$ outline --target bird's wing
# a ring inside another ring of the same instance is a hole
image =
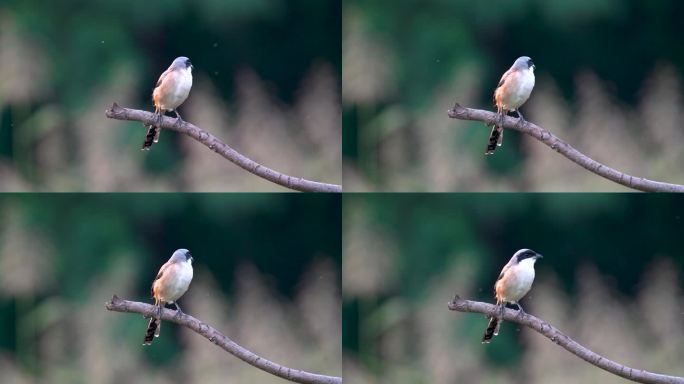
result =
[[[498,304],[499,296],[497,291],[499,288],[499,284],[504,282],[502,280],[507,271],[510,267],[510,265],[506,264],[503,268],[499,276],[498,277],[496,282],[494,286],[494,292]]]
[[[511,74],[512,70],[510,69],[506,71],[502,76],[499,83],[498,82],[497,88],[501,87],[504,83],[508,76]]]
[[[159,79],[155,86],[156,87],[158,87],[163,81],[168,74],[171,73],[171,68],[169,68],[161,74]]]
[[[506,81],[509,76],[511,75],[512,71],[511,69],[508,69],[502,76],[494,92],[493,99],[494,105],[497,105],[497,93],[502,86]]]
[[[167,261],[160,269],[158,273],[153,282],[151,290],[152,292],[152,296],[154,296],[154,283],[161,278],[170,265],[169,261],[168,263]]]
[[[509,268],[510,267],[509,264],[506,264],[503,268],[500,274],[497,279],[497,281],[501,280],[504,275]]]

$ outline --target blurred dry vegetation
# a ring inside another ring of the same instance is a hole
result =
[[[169,256],[157,252],[181,243],[193,252],[195,275],[189,291],[179,301],[184,311],[210,324],[236,342],[263,357],[288,367],[337,376],[342,375],[339,250],[339,225],[320,225],[317,221],[330,202],[309,203],[311,210],[294,222],[288,218],[297,205],[284,197],[253,198],[245,195],[236,201],[243,209],[232,207],[234,219],[218,208],[215,215],[205,215],[200,222],[189,224],[197,214],[225,199],[214,196],[196,197],[129,195],[118,198],[70,196],[41,196],[0,199],[3,215],[0,224],[0,382],[16,384],[41,382],[62,383],[251,383],[283,383],[281,379],[254,368],[220,349],[198,334],[170,323],[163,323],[160,337],[149,347],[141,346],[147,320],[138,315],[106,311],[103,304],[115,294],[128,299],[149,302],[149,285],[158,268]],[[334,228],[337,234],[320,234],[312,241],[292,238],[307,230],[301,225]],[[123,206],[138,207],[155,204],[168,206],[163,213],[125,213]],[[88,224],[79,224],[81,214],[98,210]],[[272,226],[280,226],[284,236],[266,235]],[[260,236],[277,241],[279,252],[270,251],[272,246]],[[66,215],[50,207],[65,206],[71,208]],[[56,220],[62,222],[67,229],[50,226]],[[289,221],[291,230],[283,229],[283,221]],[[250,229],[250,233],[238,233],[237,228]],[[163,241],[165,231],[173,240]]]
[[[269,0],[246,5],[239,1],[157,2],[140,6],[139,12],[155,14],[150,18],[127,17],[113,0],[104,0],[84,5],[67,0],[33,7],[30,1],[11,1],[0,8],[0,191],[285,191],[280,187],[250,174],[187,137],[163,131],[159,143],[149,153],[139,150],[146,130],[139,123],[108,120],[103,113],[114,102],[130,108],[152,110],[151,91],[157,79],[177,55],[189,56],[195,65],[193,89],[187,101],[179,109],[184,119],[210,132],[247,157],[283,173],[312,180],[341,184],[341,151],[339,39],[339,9],[331,2]],[[53,19],[37,28],[31,27],[44,18]],[[302,36],[314,36],[305,44],[300,44]],[[337,19],[338,23],[321,21]]]
[[[491,96],[500,76],[518,56],[530,55],[537,65],[537,86],[522,110],[526,118],[552,132],[593,159],[632,175],[680,184],[684,183],[681,112],[684,108],[681,83],[684,72],[684,54],[677,47],[684,35],[677,26],[684,11],[681,2],[598,1],[586,2],[488,1],[478,5],[459,0],[422,2],[406,1],[399,7],[390,7],[386,1],[350,0],[343,10],[343,55],[344,169],[346,190],[358,191],[622,191],[626,189],[588,172],[532,138],[510,131],[495,156],[483,156],[489,129],[482,123],[448,119],[446,111],[456,102],[469,107],[493,110]]]
[[[682,273],[684,262],[673,241],[665,233],[670,225],[681,231],[682,203],[672,207],[675,217],[662,223],[638,224],[618,228],[599,224],[605,220],[631,222],[628,210],[640,210],[640,203],[627,203],[623,195],[611,203],[607,197],[591,203],[592,196],[584,198],[584,204],[574,204],[562,195],[548,197],[545,204],[537,205],[527,197],[514,198],[483,214],[483,207],[492,201],[485,195],[441,199],[411,198],[402,196],[364,201],[354,197],[345,197],[343,269],[344,337],[343,341],[345,378],[357,383],[620,383],[624,380],[590,365],[534,331],[504,322],[500,333],[489,346],[480,343],[487,321],[482,315],[448,311],[447,302],[456,294],[469,299],[493,302],[492,286],[497,275],[511,255],[502,251],[530,247],[546,256],[536,265],[537,277],[531,291],[522,302],[526,311],[547,321],[580,343],[605,357],[634,368],[684,377],[681,358],[684,354],[684,331],[681,326],[681,304],[684,300]],[[548,208],[554,204],[572,206],[581,218],[564,216],[567,223],[560,224]],[[566,231],[565,226],[595,234],[578,233],[560,237],[551,233]],[[539,221],[520,226],[530,215],[543,216]],[[614,252],[603,252],[601,243],[614,245]],[[602,206],[593,213],[585,211],[596,204]],[[624,211],[614,211],[623,204]]]

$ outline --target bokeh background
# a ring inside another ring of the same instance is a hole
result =
[[[548,321],[575,340],[607,358],[632,367],[684,377],[684,331],[681,326],[682,317],[684,262],[680,239],[684,229],[684,198],[679,196],[621,194],[456,194],[452,195],[377,194],[343,196],[343,346],[345,382],[362,383],[624,383],[622,379],[594,367],[530,329],[504,322],[500,333],[489,346],[480,343],[487,321],[484,315],[448,311],[447,303],[455,296],[494,303],[493,285],[502,268],[517,249],[530,248],[545,255],[536,265],[536,277],[532,290],[521,302],[526,311]]]
[[[275,194],[159,194],[23,195],[7,194],[0,196],[0,296],[0,382],[14,384],[44,382],[59,383],[283,383],[281,379],[246,364],[191,331],[165,322],[160,335],[149,348],[141,345],[148,321],[141,316],[107,311],[103,305],[115,294],[124,298],[151,303],[149,288],[158,270],[176,248],[188,248],[194,256],[194,278],[189,290],[179,301],[183,311],[206,322],[251,351],[285,366],[330,375],[341,375],[341,252],[341,202],[339,196]]]
[[[0,191],[281,191],[286,190],[246,172],[188,137],[165,131],[150,153],[139,150],[146,132],[140,123],[106,119],[103,112],[114,102],[131,108],[153,110],[151,92],[158,78],[176,56],[188,56],[194,64],[194,85],[188,100],[179,108],[184,119],[206,129],[243,154],[264,165],[290,175],[325,182],[341,184],[341,120],[340,101],[341,75],[341,0],[293,0],[167,0],[135,1],[105,0],[89,1],[63,0],[48,2],[29,0],[5,0],[0,3],[0,182]]]
[[[607,165],[636,176],[684,184],[684,152],[681,147],[684,137],[680,116],[684,106],[681,81],[684,75],[684,31],[681,27],[684,5],[681,1],[604,0],[552,1],[524,0],[491,0],[474,2],[466,0],[345,0],[343,6],[343,158],[346,191],[626,191],[623,187],[591,174],[532,138],[516,133],[505,134],[504,145],[492,156],[483,156],[489,131],[482,123],[449,119],[446,112],[456,101],[465,106],[493,110],[492,94],[500,78],[518,56],[528,55],[536,62],[536,86],[529,101],[522,108],[525,118],[551,131],[587,155]]]

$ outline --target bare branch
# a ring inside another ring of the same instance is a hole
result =
[[[257,368],[289,381],[306,384],[342,384],[342,377],[320,375],[285,367],[261,357],[239,345],[209,325],[187,314],[164,308],[161,315],[162,320],[175,323],[187,327],[238,358]],[[104,304],[107,310],[121,312],[138,313],[148,317],[156,316],[158,312],[157,307],[146,303],[124,300],[114,295],[111,301]]]
[[[503,315],[504,320],[526,326],[545,336],[553,342],[593,365],[626,379],[641,383],[651,383],[684,384],[684,377],[671,376],[653,373],[642,370],[630,368],[610,360],[590,350],[576,342],[556,328],[535,316],[525,313],[521,316],[518,311],[506,308]],[[500,311],[498,307],[488,303],[465,300],[456,295],[453,301],[448,304],[448,308],[453,311],[480,313],[489,316],[500,316]]]
[[[342,192],[342,185],[323,183],[304,179],[283,174],[260,164],[244,156],[211,134],[188,122],[176,125],[177,119],[164,116],[161,123],[161,128],[172,130],[187,135],[203,144],[210,149],[230,161],[251,173],[286,188],[304,192]],[[158,125],[158,118],[151,112],[120,107],[115,102],[105,113],[107,117],[120,120],[138,121],[150,125]]]
[[[684,192],[684,185],[667,183],[631,176],[602,164],[590,158],[577,150],[548,131],[530,122],[519,124],[517,118],[506,116],[503,123],[504,128],[513,129],[531,136],[543,143],[575,163],[596,174],[614,182],[633,189],[650,192]],[[454,107],[448,111],[448,117],[463,120],[481,121],[487,124],[498,118],[494,112],[463,107],[456,103]]]

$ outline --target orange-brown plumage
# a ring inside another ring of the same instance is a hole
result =
[[[503,136],[503,121],[504,117],[508,112],[517,111],[519,107],[527,101],[534,86],[534,65],[529,57],[522,57],[517,59],[513,66],[504,73],[501,78],[494,93],[494,103],[497,109],[497,114],[500,122],[494,123],[492,129],[485,154],[491,154],[495,152],[496,147],[501,145]],[[518,111],[521,120],[522,122],[522,114]]]
[[[159,124],[155,125],[149,125],[147,134],[142,149],[147,151],[159,138],[160,128],[162,115],[167,112],[174,111],[180,123],[182,121],[180,115],[176,109],[186,100],[192,86],[192,66],[189,59],[185,57],[180,57],[175,59],[169,68],[160,75],[152,94],[152,98],[155,108],[155,113],[159,118]]]
[[[502,270],[500,275],[495,284],[495,296],[498,305],[505,303],[505,287],[508,286],[509,275],[506,273],[509,268],[509,266],[507,263]]]
[[[169,268],[170,264],[168,261],[162,265],[153,283],[151,288],[151,292],[152,296],[156,302],[162,301],[160,299],[161,288],[162,286],[169,277],[163,273]]]
[[[514,85],[515,81],[516,74],[509,69],[509,70],[505,72],[500,81],[494,93],[494,103],[499,113],[507,113],[509,108],[506,108],[504,101],[505,96],[510,92],[510,88]]]
[[[174,294],[174,292],[169,288],[173,285],[169,283],[175,281],[179,278],[179,274],[182,273],[180,264],[167,262],[161,267],[156,279],[154,281],[152,285],[152,295],[156,302],[163,304],[169,302],[173,302],[177,299]]]
[[[172,256],[160,269],[155,279],[152,284],[151,292],[159,311],[157,316],[151,319],[146,332],[143,345],[150,345],[155,337],[159,336],[161,321],[161,315],[162,307],[169,303],[176,303],[176,308],[180,313],[180,308],[176,302],[187,290],[191,281],[193,276],[192,263],[192,258],[190,252],[185,249],[178,249]]]
[[[173,84],[177,81],[176,77],[178,76],[175,71],[171,71],[171,69],[168,69],[162,73],[153,91],[152,98],[156,111],[164,113],[163,112],[174,110],[176,106],[170,107],[168,98],[169,92]]]
[[[491,317],[482,339],[482,343],[489,343],[493,337],[498,334],[504,307],[507,303],[517,304],[521,314],[523,309],[518,302],[521,299],[528,293],[531,288],[535,273],[534,270],[534,264],[537,259],[543,257],[539,254],[529,249],[522,249],[515,253],[509,262],[503,267],[494,287],[494,291],[497,304],[501,312],[500,316],[495,316]]]

